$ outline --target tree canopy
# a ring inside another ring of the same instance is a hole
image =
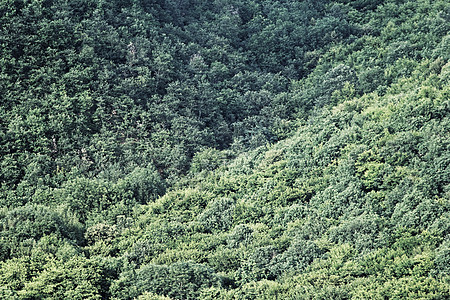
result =
[[[450,6],[446,0],[285,1],[281,0],[146,0],[113,1],[93,0],[0,0],[0,299],[446,299],[450,297]]]

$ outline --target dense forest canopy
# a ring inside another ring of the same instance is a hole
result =
[[[450,5],[446,0],[359,0],[355,1],[213,0],[0,0],[0,299],[446,299],[450,297]]]

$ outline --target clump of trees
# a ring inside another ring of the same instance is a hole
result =
[[[450,5],[445,1],[242,1],[238,0],[186,1],[4,0],[0,4],[0,298],[11,299],[57,298],[92,299],[281,299],[414,298],[444,299],[449,297],[450,176],[449,105],[450,68],[449,59]]]

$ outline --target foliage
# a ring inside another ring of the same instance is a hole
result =
[[[447,1],[404,0],[312,1],[171,0],[135,1],[52,0],[39,1],[1,0],[0,13],[0,298],[9,299],[434,299],[450,299],[449,241],[450,237],[450,90],[450,7]]]

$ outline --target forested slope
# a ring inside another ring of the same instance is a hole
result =
[[[0,297],[7,299],[76,298],[83,299],[446,299],[450,297],[450,35],[450,4],[446,1],[292,1],[188,0],[184,1],[4,0],[0,2],[0,71]]]

